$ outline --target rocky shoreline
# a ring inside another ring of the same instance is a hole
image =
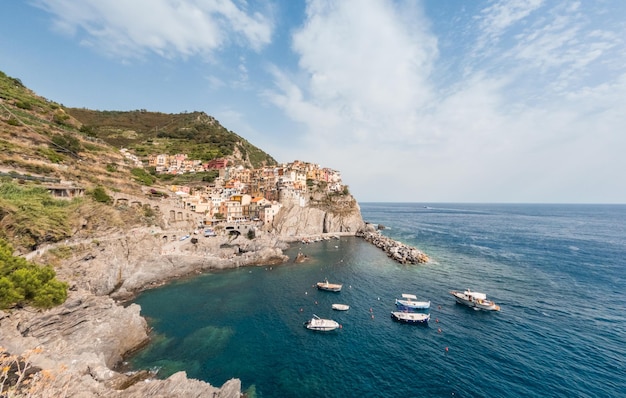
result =
[[[19,354],[35,367],[47,370],[46,396],[99,397],[205,397],[238,398],[242,396],[240,379],[231,379],[219,388],[204,382],[187,378],[186,372],[179,372],[162,381],[146,371],[124,373],[113,371],[126,355],[145,345],[149,340],[149,328],[137,304],[127,304],[138,292],[159,286],[175,279],[208,271],[249,266],[284,263],[289,259],[281,252],[289,245],[268,234],[254,241],[233,242],[228,236],[199,240],[197,244],[162,239],[166,231],[134,230],[130,234],[97,240],[69,242],[74,254],[57,272],[58,277],[70,283],[68,298],[64,304],[46,311],[28,308],[0,311],[0,352]],[[46,251],[42,249],[32,260],[45,263]]]
[[[88,237],[59,244],[71,247],[72,257],[64,260],[63,265],[56,268],[58,277],[70,283],[68,299],[62,305],[45,311],[28,308],[0,311],[0,352],[16,353],[26,358],[36,367],[47,370],[51,378],[47,383],[47,396],[98,397],[210,397],[237,398],[243,396],[240,379],[231,379],[219,388],[198,380],[189,379],[184,372],[179,372],[162,381],[146,371],[124,373],[113,370],[123,361],[124,356],[149,342],[149,330],[137,304],[127,304],[138,292],[159,286],[172,280],[213,270],[250,266],[287,263],[290,259],[283,252],[291,243],[304,239],[324,239],[342,236],[359,236],[381,248],[393,259],[402,263],[424,263],[429,258],[422,252],[385,237],[365,226],[359,214],[351,224],[339,219],[337,232],[325,232],[327,227],[300,231],[290,228],[291,233],[258,231],[255,239],[227,236],[179,240],[171,237],[185,235],[182,231],[167,231],[152,227],[137,228],[99,237]],[[45,264],[50,260],[47,247],[27,256],[32,261]]]

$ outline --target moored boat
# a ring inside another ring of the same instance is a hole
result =
[[[396,306],[402,307],[410,309],[428,309],[430,306],[430,301],[417,301],[417,296],[410,294],[402,294],[402,299],[396,299],[395,302]]]
[[[342,304],[335,303],[331,306],[333,310],[343,311],[347,311],[350,307],[348,306],[350,305]]]
[[[333,320],[329,319],[325,319],[321,318],[314,314],[312,318],[304,323],[305,327],[310,330],[321,331],[331,331],[336,329],[340,327],[339,323]]]
[[[339,284],[329,283],[327,279],[326,278],[324,282],[318,282],[317,284],[317,288],[321,290],[331,291],[333,292],[337,292],[341,291],[342,287],[342,284]]]
[[[477,310],[498,311],[500,310],[500,306],[496,304],[492,301],[487,299],[487,295],[485,293],[473,292],[469,289],[468,289],[463,292],[457,291],[450,291],[450,294],[454,296],[457,303],[465,305],[473,308]]]
[[[430,319],[430,314],[426,313],[420,313],[399,311],[391,312],[391,316],[394,320],[405,323],[409,323],[413,324],[418,323],[427,323]]]

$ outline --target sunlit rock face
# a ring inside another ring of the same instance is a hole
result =
[[[364,224],[358,203],[351,195],[339,195],[337,196],[330,196],[310,201],[307,205],[303,206],[295,202],[287,201],[276,215],[269,229],[284,238],[338,233],[355,235],[357,231],[364,229]]]

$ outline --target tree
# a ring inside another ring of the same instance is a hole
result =
[[[37,307],[48,308],[63,303],[67,297],[67,283],[56,280],[56,274],[53,268],[49,266],[41,267],[20,257],[12,256],[12,247],[4,240],[0,238],[0,308],[8,308],[18,303],[31,304]]]

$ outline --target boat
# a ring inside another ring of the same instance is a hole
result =
[[[469,289],[468,289],[463,292],[455,291],[450,291],[450,294],[454,296],[457,303],[465,305],[473,308],[477,310],[499,311],[501,307],[492,301],[487,299],[487,295],[485,293],[473,292]]]
[[[430,314],[426,313],[420,313],[400,311],[391,312],[391,317],[395,320],[400,322],[413,324],[420,323],[427,323],[430,319]]]
[[[324,282],[318,282],[317,284],[317,288],[321,290],[331,291],[333,292],[337,292],[341,291],[342,287],[342,284],[337,284],[329,283],[327,279],[326,278]]]
[[[321,331],[331,331],[336,329],[341,326],[336,321],[329,319],[325,319],[321,318],[314,314],[312,318],[304,323],[305,327],[310,330]]]
[[[332,309],[335,310],[342,311],[346,311],[350,308],[349,305],[343,304],[342,304],[334,303],[336,304],[332,304]]]
[[[402,294],[402,299],[396,299],[395,302],[396,306],[403,307],[410,309],[428,309],[430,306],[430,301],[417,301],[417,296],[410,294]]]

